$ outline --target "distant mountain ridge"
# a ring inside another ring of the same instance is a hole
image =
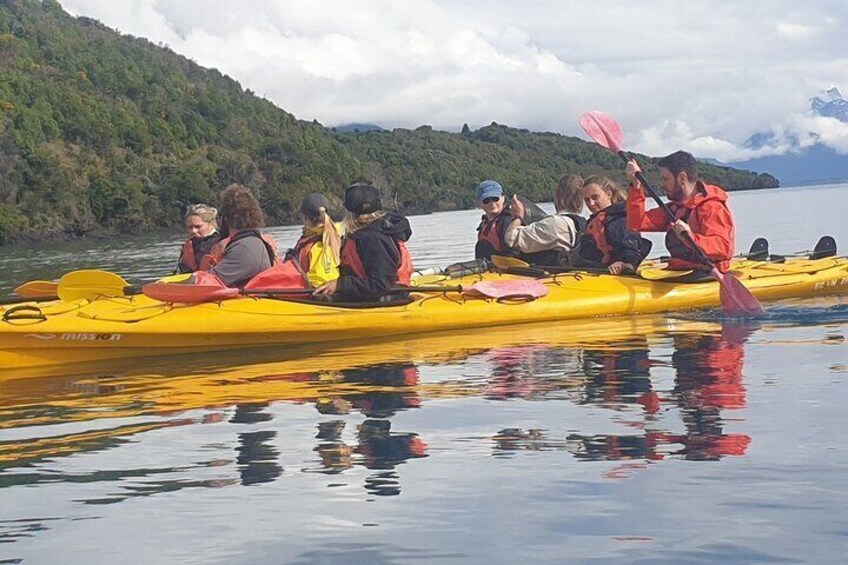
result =
[[[781,179],[782,186],[794,186],[808,184],[821,184],[833,182],[842,182],[848,180],[848,156],[837,153],[834,149],[820,144],[816,144],[787,154],[768,156],[732,163],[732,166],[761,171],[766,171]]]
[[[792,150],[784,154],[762,157],[730,163],[733,167],[767,172],[781,179],[782,185],[818,184],[832,182],[848,181],[848,155],[841,155],[835,149],[819,143],[801,148],[799,137],[789,134],[779,141],[784,144],[788,140],[793,146]],[[816,96],[811,99],[811,110],[818,115],[837,119],[844,123],[848,123],[848,102],[842,96],[838,88],[834,87],[827,91],[829,101]],[[774,132],[754,134],[742,145],[746,148],[755,150],[776,145],[777,141]]]
[[[330,131],[340,133],[365,133],[374,131],[383,132],[388,130],[377,125],[362,123],[350,123],[348,124],[344,124],[328,128]]]
[[[356,179],[372,180],[390,205],[408,213],[472,207],[475,185],[485,178],[498,179],[510,193],[518,192],[534,200],[549,201],[559,178],[564,173],[603,174],[623,181],[622,168],[615,155],[583,140],[551,133],[536,133],[495,124],[472,131],[466,125],[460,133],[438,132],[426,125],[412,130],[361,130],[369,124],[352,124],[353,132],[331,131],[316,121],[303,121],[243,88],[238,82],[143,39],[122,35],[89,18],[73,18],[54,0],[3,0],[0,4],[0,244],[31,239],[41,240],[121,232],[135,233],[164,228],[181,230],[181,212],[186,203],[216,202],[220,189],[233,182],[249,186],[258,194],[269,224],[299,221],[299,204],[306,193],[323,192],[338,206],[345,186]],[[704,166],[704,176],[730,189],[777,186],[775,177],[730,168]],[[647,174],[656,178],[654,159],[638,156]]]

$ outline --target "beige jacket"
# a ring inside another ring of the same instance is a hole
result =
[[[532,253],[560,248],[568,252],[575,247],[577,238],[577,227],[570,217],[558,214],[550,216],[526,226],[522,226],[517,222],[510,223],[505,235],[505,242],[512,248],[524,253]]]

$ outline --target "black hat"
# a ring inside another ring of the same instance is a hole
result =
[[[361,215],[373,213],[382,209],[382,205],[379,193],[376,187],[372,185],[363,183],[355,183],[347,188],[345,194],[344,205],[347,210],[355,214]]]
[[[300,208],[300,213],[309,218],[316,218],[319,216],[320,208],[324,208],[325,211],[329,212],[330,208],[330,203],[324,195],[317,193],[312,193],[303,199]]]

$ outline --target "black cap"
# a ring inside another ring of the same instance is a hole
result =
[[[345,194],[344,205],[347,210],[355,214],[361,215],[373,213],[382,209],[382,205],[379,192],[373,185],[362,183],[355,183],[347,188]]]
[[[330,204],[326,197],[319,193],[312,193],[303,199],[300,208],[300,213],[309,218],[317,218],[319,215],[319,209],[323,207],[328,213],[330,209]]]

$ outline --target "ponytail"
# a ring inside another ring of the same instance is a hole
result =
[[[330,254],[337,265],[340,261],[341,239],[337,226],[327,212],[325,207],[321,206],[318,210],[320,216],[320,220],[323,224],[322,231],[322,241],[325,252]]]

